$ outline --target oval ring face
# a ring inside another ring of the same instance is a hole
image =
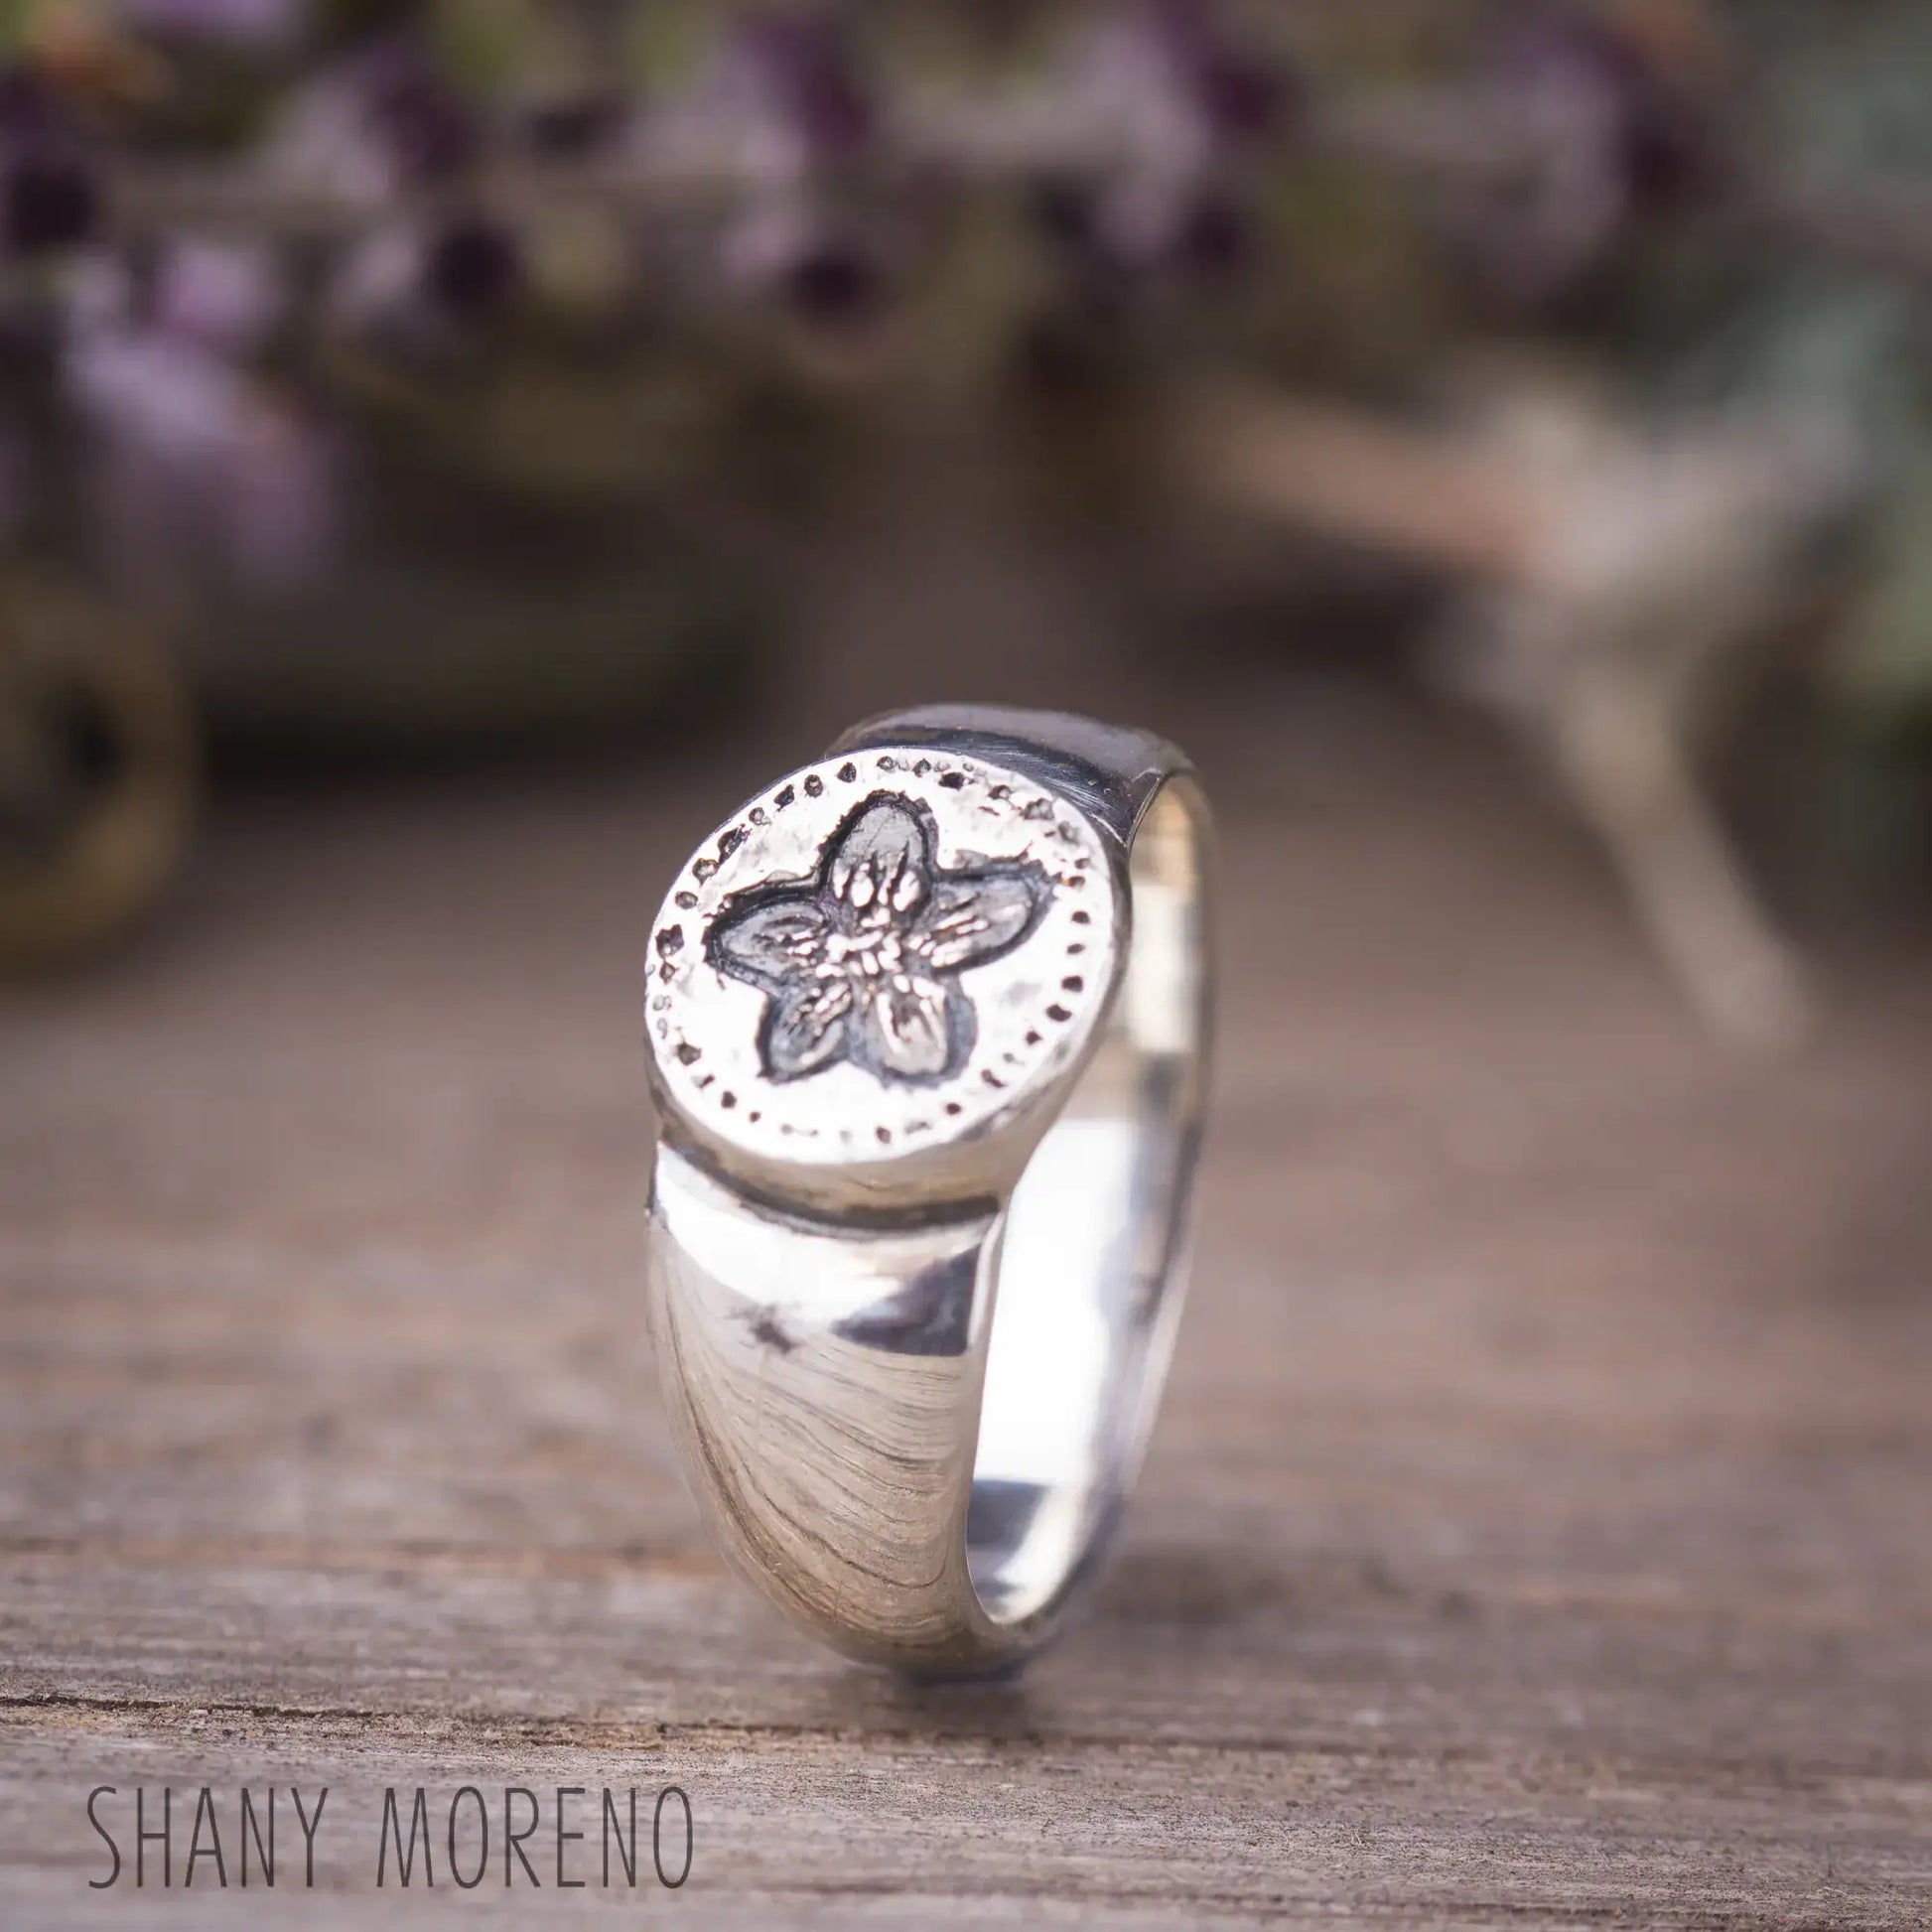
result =
[[[701,1132],[767,1163],[875,1165],[951,1142],[1016,1109],[1076,1061],[1108,1000],[1120,952],[1122,909],[1098,832],[1076,808],[1032,780],[984,760],[923,747],[876,748],[802,767],[745,804],[688,862],[662,904],[650,938],[647,1034],[662,1091]]]

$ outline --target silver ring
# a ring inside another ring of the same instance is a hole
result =
[[[727,1556],[794,1621],[849,1656],[931,1677],[1010,1669],[1049,1637],[1097,1572],[1138,1468],[1176,1324],[1206,1058],[1206,808],[1183,757],[1158,738],[1057,713],[939,706],[875,719],[740,807],[673,882],[650,934],[647,1038],[660,1127],[647,1227],[647,1295],[668,1411],[695,1491]]]

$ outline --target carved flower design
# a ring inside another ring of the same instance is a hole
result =
[[[759,1044],[765,1074],[776,1082],[804,1077],[846,1058],[887,1082],[931,1084],[955,1072],[971,1050],[977,1025],[972,1003],[956,982],[959,973],[1004,955],[1031,933],[1052,890],[1042,867],[1027,861],[998,861],[952,872],[936,867],[934,825],[926,809],[897,794],[881,793],[855,809],[826,843],[813,881],[754,889],[735,897],[710,926],[706,956],[719,971],[757,987],[767,996]]]

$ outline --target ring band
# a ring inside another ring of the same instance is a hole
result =
[[[703,845],[674,882],[650,934],[647,1038],[660,1129],[648,1217],[646,1291],[667,1408],[692,1485],[728,1558],[794,1621],[847,1655],[923,1676],[972,1676],[1011,1668],[1047,1639],[1099,1569],[1150,1433],[1178,1311],[1207,1048],[1206,808],[1184,758],[1158,738],[1061,714],[939,706],[878,718],[748,802]]]

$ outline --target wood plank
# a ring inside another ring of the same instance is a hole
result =
[[[837,1664],[782,1628],[717,1566],[674,1473],[639,1325],[636,1241],[648,1138],[634,1005],[653,887],[715,814],[787,753],[748,747],[744,768],[251,802],[226,820],[170,924],[115,962],[9,998],[0,1044],[0,1922],[127,1925],[152,1898],[86,1889],[106,1857],[83,1812],[90,1786],[330,1784],[341,1825],[319,1897],[270,1900],[294,1924],[382,1923],[370,1854],[383,1786],[682,1784],[693,1797],[698,1861],[675,1909],[709,1924],[1120,1921],[1912,1925],[1932,1910],[1932,984],[1924,957],[1841,965],[1835,1031],[1812,1055],[1770,1068],[1724,1059],[1676,1014],[1584,851],[1449,733],[1384,720],[1365,772],[1297,789],[1240,721],[1190,721],[1226,821],[1227,1059],[1215,1106],[1193,1308],[1124,1560],[1089,1623],[1017,1686],[917,1692]],[[530,1913],[524,1893],[442,1887],[408,1917]]]

